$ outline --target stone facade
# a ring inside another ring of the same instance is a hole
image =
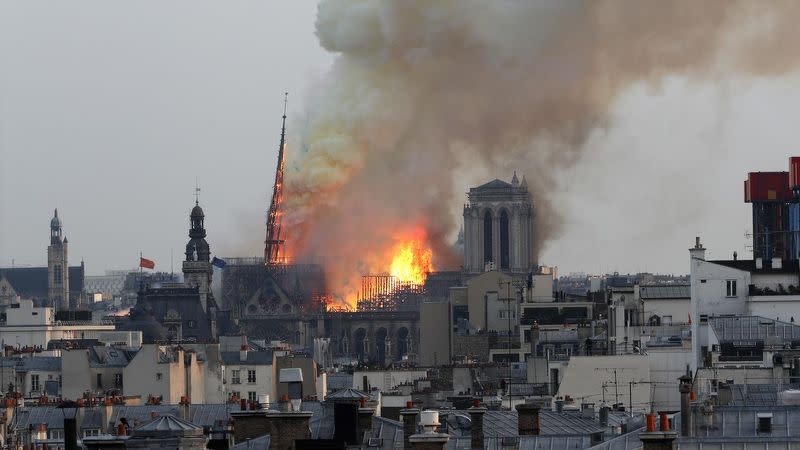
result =
[[[65,310],[70,308],[69,285],[68,246],[68,241],[64,235],[63,237],[62,224],[56,208],[50,224],[50,244],[47,249],[48,255],[48,299],[52,306],[58,310]]]
[[[186,258],[183,264],[184,283],[188,286],[197,288],[200,296],[201,305],[204,312],[208,312],[209,304],[214,304],[211,292],[211,283],[213,272],[213,268],[210,261],[210,248],[205,238],[207,234],[204,225],[204,212],[197,202],[190,215],[190,227],[189,234],[190,240],[187,244],[185,253]]]
[[[464,251],[465,257],[464,270],[469,273],[479,273],[485,271],[488,264],[502,271],[517,273],[527,273],[537,264],[534,246],[534,208],[525,177],[520,184],[515,173],[512,182],[508,183],[497,179],[475,188],[471,188],[468,194],[468,201],[463,210],[464,226]]]

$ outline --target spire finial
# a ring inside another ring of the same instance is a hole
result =
[[[511,183],[512,183],[512,185],[516,186],[520,183],[519,182],[516,171],[514,171]]]
[[[284,99],[284,108],[282,118],[281,142],[281,148],[282,150],[284,144],[285,138],[285,130],[286,114],[288,102],[288,92],[285,92]]]
[[[197,177],[196,176],[195,188],[194,188],[196,200],[196,206],[199,206],[199,194],[201,190],[201,188],[199,188]]]
[[[58,218],[56,217],[58,217],[58,212],[56,207],[54,210],[54,217]]]

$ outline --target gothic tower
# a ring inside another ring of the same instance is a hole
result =
[[[183,264],[184,281],[186,285],[198,288],[201,302],[204,311],[207,311],[207,307],[211,296],[211,282],[213,273],[213,269],[210,260],[210,251],[208,243],[205,239],[206,235],[206,231],[204,228],[204,213],[198,201],[192,210],[190,216],[190,226],[189,235],[190,239],[186,246],[186,258]]]
[[[464,251],[465,259],[464,270],[469,273],[479,273],[491,268],[510,273],[526,273],[533,269],[536,264],[536,256],[534,246],[534,207],[525,176],[520,183],[515,172],[510,183],[496,179],[478,187],[471,188],[468,194],[468,201],[464,208]]]
[[[48,247],[48,297],[52,306],[58,310],[66,310],[70,308],[69,293],[68,241],[63,235],[62,224],[56,209],[50,223],[50,244]]]

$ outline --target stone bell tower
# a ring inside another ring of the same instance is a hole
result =
[[[204,213],[197,200],[196,205],[192,210],[190,216],[190,226],[189,235],[190,239],[186,246],[186,258],[183,264],[182,268],[184,276],[184,282],[186,285],[198,288],[201,302],[204,312],[207,312],[210,296],[211,298],[211,286],[213,270],[210,260],[210,250],[209,245],[205,239],[206,235],[206,231],[204,228]]]
[[[534,225],[535,211],[532,199],[525,176],[520,183],[515,172],[510,183],[496,179],[478,187],[470,189],[463,213],[464,221],[464,270],[469,273],[480,273],[490,268],[509,273],[527,273],[536,266],[536,255],[534,245]]]
[[[48,255],[48,298],[51,305],[58,310],[66,310],[70,308],[69,289],[68,243],[67,237],[63,236],[62,223],[59,217],[56,209],[50,223],[50,244],[47,249]]]

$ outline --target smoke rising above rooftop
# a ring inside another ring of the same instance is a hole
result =
[[[538,250],[557,234],[563,217],[553,203],[553,192],[570,187],[559,180],[589,149],[584,145],[593,130],[613,126],[608,110],[627,87],[642,82],[656,86],[670,75],[709,82],[722,77],[775,76],[795,69],[800,59],[800,4],[792,1],[556,1],[414,0],[392,1],[321,0],[315,28],[321,45],[338,56],[329,74],[315,89],[303,120],[294,124],[287,153],[285,206],[287,238],[295,257],[326,255],[337,259],[329,270],[329,280],[334,286],[353,284],[353,274],[387,271],[384,252],[401,238],[422,226],[433,249],[435,268],[458,267],[461,259],[451,251],[449,239],[460,223],[452,208],[464,202],[464,173],[497,170],[509,179],[513,169],[526,176],[536,204]]]

